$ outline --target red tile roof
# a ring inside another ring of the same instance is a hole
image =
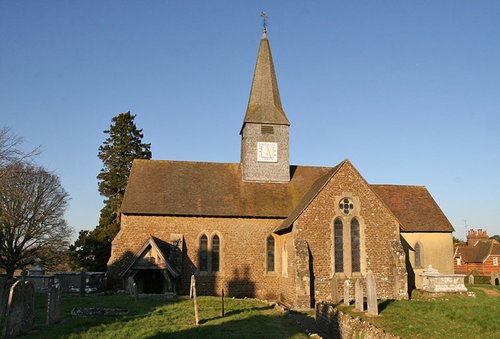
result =
[[[421,186],[391,185],[369,185],[375,192],[385,203],[398,219],[401,224],[401,232],[453,232],[454,230],[451,224],[425,187]]]
[[[135,160],[130,175],[121,211],[126,214],[200,216],[280,218],[284,220],[283,225],[277,231],[288,228],[303,210],[325,185],[342,163],[334,167],[291,166],[291,179],[289,183],[268,183],[243,181],[241,177],[241,168],[239,163],[212,163],[154,160]],[[401,230],[409,232],[452,232],[453,228],[425,187],[417,186],[370,185],[401,223]]]
[[[500,243],[495,240],[481,240],[473,244],[460,244],[456,246],[456,255],[460,255],[465,263],[481,263],[485,261],[489,255],[500,255]]]

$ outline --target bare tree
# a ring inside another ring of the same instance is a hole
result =
[[[3,166],[3,173],[0,177],[0,268],[5,269],[8,277],[12,278],[15,270],[24,268],[33,263],[37,257],[47,260],[46,256],[54,253],[54,249],[66,247],[71,231],[64,218],[64,213],[69,199],[57,176],[40,167],[20,161],[16,161]]]

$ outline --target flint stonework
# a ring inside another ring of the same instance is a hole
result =
[[[334,275],[332,278],[331,288],[332,292],[331,295],[333,304],[334,303],[338,303],[339,301],[338,285],[338,281],[336,277]]]

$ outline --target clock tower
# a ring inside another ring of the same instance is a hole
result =
[[[288,182],[290,178],[289,147],[289,128],[290,124],[282,107],[276,77],[269,43],[266,32],[265,26],[259,48],[247,110],[240,133],[241,137],[241,155],[242,177],[244,181],[278,182]]]

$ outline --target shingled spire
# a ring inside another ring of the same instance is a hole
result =
[[[242,179],[246,181],[254,181],[284,183],[290,181],[289,148],[289,128],[290,124],[282,108],[273,62],[270,48],[266,33],[265,16],[262,12],[264,21],[263,33],[258,53],[248,106],[241,130],[241,151]]]
[[[247,123],[257,123],[281,125],[285,125],[289,126],[290,124],[282,107],[272,56],[270,47],[266,32],[266,28],[264,27],[257,58],[249,100],[243,126]]]

